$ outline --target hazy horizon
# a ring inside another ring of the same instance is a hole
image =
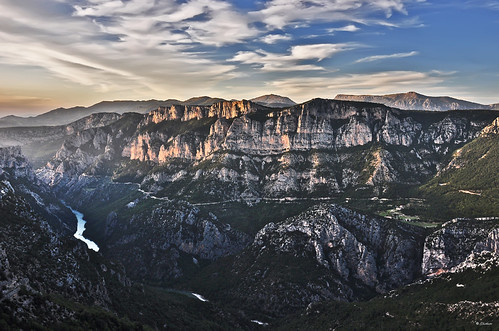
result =
[[[105,100],[101,100],[97,102],[83,105],[84,104],[78,104],[66,106],[62,106],[54,108],[48,109],[43,109],[37,112],[25,113],[20,112],[8,113],[3,114],[0,110],[0,118],[13,115],[20,117],[35,117],[42,114],[46,113],[59,108],[65,108],[67,109],[79,107],[85,107],[87,108],[95,105],[101,102],[116,102],[121,101],[125,102],[130,101],[132,102],[137,101],[149,101],[153,100],[160,101],[165,101],[171,99],[175,99],[181,101],[185,101],[191,98],[200,97],[204,97],[200,95],[184,99],[168,98],[137,99],[125,99]],[[386,93],[389,94],[394,94],[403,93],[414,92],[425,95],[429,97],[449,97],[459,99],[465,101],[479,103],[478,101],[474,100],[465,99],[457,98],[451,95],[427,95],[418,91],[405,91],[407,92],[402,92]],[[301,100],[291,97],[287,95],[279,95],[280,96],[289,98],[298,104],[306,102],[312,99]],[[273,94],[277,95],[276,93],[269,92],[271,93],[261,95],[257,95],[250,97],[239,98],[235,100],[249,100],[260,96]],[[313,98],[335,99],[334,98],[337,94],[332,95],[324,97],[318,96]],[[231,100],[236,98],[222,98],[218,96],[208,96],[214,98],[219,98],[227,100]],[[497,102],[482,104],[487,105],[496,104]],[[341,93],[344,94],[351,94],[349,93]]]
[[[387,94],[413,91],[432,96],[447,96],[484,104],[499,103],[499,64],[496,59],[499,43],[499,1],[470,0],[433,2],[424,0],[365,1],[349,0],[338,3],[323,0],[305,1],[268,0],[260,1],[197,0],[158,2],[145,0],[109,1],[48,0],[43,2],[2,0],[0,4],[0,44],[2,48],[0,59],[0,115],[35,115],[60,107],[89,106],[101,101],[122,100],[176,99],[183,100],[196,96],[205,95],[227,99],[246,99],[272,93],[289,97],[299,103],[315,97],[332,98],[337,94]]]

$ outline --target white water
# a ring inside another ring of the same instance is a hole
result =
[[[74,237],[82,241],[87,244],[88,248],[93,250],[97,252],[99,251],[99,249],[98,245],[94,242],[88,239],[83,236],[83,232],[85,231],[85,226],[86,222],[83,217],[85,216],[80,212],[76,210],[75,210],[68,206],[68,207],[73,213],[77,218],[78,222],[77,223],[77,230],[75,234],[74,233]]]
[[[190,293],[199,300],[203,302],[207,302],[209,301],[202,296],[202,295],[194,293]]]

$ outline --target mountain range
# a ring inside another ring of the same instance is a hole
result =
[[[174,99],[162,100],[132,101],[103,101],[89,107],[58,108],[34,117],[22,117],[11,115],[0,118],[0,128],[5,127],[21,127],[44,126],[64,125],[93,114],[106,112],[122,114],[128,112],[146,113],[156,108],[174,105],[197,106],[208,106],[226,100],[219,98],[214,98],[207,96],[193,97],[184,101]],[[251,99],[253,102],[270,107],[285,107],[297,104],[287,97],[270,94]]]
[[[1,288],[0,325],[28,329],[41,325],[47,328],[172,329],[289,329],[458,328],[476,328],[476,322],[498,324],[499,286],[499,184],[494,179],[498,162],[499,112],[491,109],[431,111],[400,109],[378,103],[322,99],[296,104],[287,98],[271,95],[251,100],[229,101],[203,97],[190,102],[155,105],[150,111],[128,112],[128,102],[117,112],[94,113],[70,123],[50,126],[0,128],[0,223],[0,284]],[[77,220],[69,207],[82,213],[86,222],[84,236],[99,245],[99,253],[89,250],[74,236]]]
[[[58,108],[33,117],[22,117],[11,115],[0,118],[0,127],[22,127],[43,126],[64,125],[95,113],[112,112],[121,114],[128,112],[146,113],[159,107],[166,107],[174,105],[197,106],[209,106],[225,100],[220,98],[214,98],[207,96],[195,97],[182,101],[176,99],[139,101],[104,101],[89,107]],[[448,97],[430,97],[414,92],[395,94],[382,96],[364,95],[337,95],[334,99],[339,100],[380,103],[392,107],[407,110],[416,110],[439,111],[461,109],[499,109],[499,104],[485,105]],[[297,104],[289,98],[273,94],[269,94],[250,99],[254,103],[273,108],[283,108],[293,106]]]
[[[392,107],[407,110],[443,111],[449,110],[480,109],[498,109],[497,104],[489,105],[485,105],[449,97],[435,97],[423,95],[416,92],[406,92],[408,93],[403,93],[384,95],[352,95],[340,94],[335,97],[336,100],[368,102],[380,103]]]
[[[266,95],[251,99],[249,100],[251,101],[258,104],[269,107],[277,108],[281,108],[290,107],[296,105],[296,103],[292,100],[290,98],[277,95],[273,94],[268,94],[270,95]]]
[[[128,112],[146,113],[161,106],[180,105],[210,105],[224,100],[223,99],[205,96],[201,97],[194,97],[184,101],[173,99],[164,100],[130,101],[103,101],[89,107],[58,108],[34,117],[21,117],[12,115],[0,118],[0,127],[18,127],[47,126],[62,125],[67,124],[95,113],[117,113],[122,114]]]

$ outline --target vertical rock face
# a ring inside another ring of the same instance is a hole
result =
[[[426,130],[422,131],[422,125],[411,117],[403,116],[398,111],[381,106],[364,104],[360,106],[342,102],[322,100],[318,99],[286,110],[268,113],[265,117],[255,118],[255,110],[241,111],[237,106],[235,111],[222,107],[213,114],[209,114],[217,117],[234,118],[229,126],[220,131],[220,121],[213,123],[205,135],[196,134],[195,139],[188,140],[181,134],[181,145],[185,147],[179,148],[179,136],[175,137],[156,132],[148,132],[138,135],[132,143],[130,157],[135,159],[161,162],[158,153],[171,149],[171,157],[199,160],[206,157],[218,149],[204,149],[204,140],[212,141],[215,132],[219,135],[218,150],[222,149],[255,155],[269,155],[292,151],[304,151],[312,149],[323,149],[332,150],[360,146],[376,142],[394,146],[412,147],[419,144],[425,144],[435,151],[443,144],[459,144],[476,136],[477,132],[467,119],[446,117],[442,120],[434,123]],[[199,113],[193,110],[180,112],[182,116],[160,116],[152,111],[142,123],[160,123],[166,121],[179,119],[187,121],[193,118],[185,118],[185,113]],[[198,119],[208,117],[204,115],[192,115]],[[169,109],[164,114],[168,114],[173,110]]]
[[[106,255],[124,264],[127,268],[128,273],[135,278],[156,281],[170,281],[184,275],[186,266],[183,262],[189,256],[187,269],[191,269],[196,267],[192,261],[194,255],[196,259],[209,260],[214,260],[220,257],[238,253],[250,243],[250,236],[233,229],[228,225],[220,223],[214,215],[202,216],[198,209],[186,203],[169,201],[164,202],[145,212],[141,212],[140,202],[137,202],[138,207],[132,205],[128,211],[119,211],[109,214],[106,221]],[[124,216],[125,212],[132,217]],[[125,250],[129,254],[122,254]]]
[[[498,135],[499,135],[499,117],[498,117],[489,125],[482,130],[481,135],[481,136]]]
[[[62,205],[48,186],[37,178],[29,162],[22,153],[20,147],[8,147],[6,148],[0,148],[0,180],[26,201],[32,205],[33,210],[45,218],[53,229],[61,234],[73,234],[76,228],[76,223],[74,222],[74,217],[70,211]]]
[[[30,164],[27,159],[23,156],[21,151],[21,147],[18,146],[14,147],[8,147],[0,148],[0,176],[7,171],[12,172],[12,176],[17,177],[24,177],[29,180],[34,181],[35,177],[33,170]]]
[[[141,127],[153,124],[157,124],[166,121],[180,120],[184,122],[192,120],[198,120],[210,117],[230,119],[243,115],[255,112],[261,109],[265,109],[265,107],[256,104],[250,101],[243,100],[241,101],[225,101],[214,104],[210,106],[188,106],[174,105],[167,107],[161,107],[150,112],[138,126]]]
[[[302,250],[310,250],[318,263],[338,275],[344,280],[354,283],[358,282],[379,292],[384,292],[410,282],[419,276],[419,271],[423,232],[416,228],[402,225],[385,219],[368,217],[335,205],[320,205],[296,217],[279,224],[270,223],[258,233],[252,246],[253,251],[261,252],[265,250],[270,251],[274,254],[286,254],[299,255]],[[305,236],[306,247],[301,246]]]
[[[385,120],[382,127],[378,133],[378,140],[383,141],[390,145],[409,146],[416,142],[418,135],[422,128],[422,125],[410,117],[400,119],[393,115],[390,111],[386,116]]]
[[[428,236],[425,241],[423,254],[422,269],[422,274],[427,275],[438,274],[443,272],[447,272],[471,259],[473,254],[480,254],[483,252],[489,252],[499,258],[499,226],[496,221],[466,220],[454,220],[443,225],[441,229]]]
[[[304,194],[331,195],[353,187],[366,186],[378,193],[383,192],[389,184],[419,184],[441,169],[443,157],[477,136],[494,117],[489,114],[452,112],[446,113],[426,113],[406,112],[374,104],[315,99],[286,109],[268,109],[247,101],[218,103],[211,106],[173,106],[156,110],[146,115],[137,115],[133,120],[127,120],[124,115],[116,122],[106,127],[79,131],[68,138],[55,157],[39,174],[49,183],[68,182],[82,174],[93,175],[135,171],[126,167],[130,164],[142,163],[133,178],[140,179],[149,189],[160,188],[169,196],[184,196],[203,195],[203,200],[212,201],[242,199],[255,202],[264,197],[300,196]],[[131,122],[123,129],[122,124],[127,121]]]
[[[137,125],[143,117],[143,115],[132,113],[128,113],[120,116],[108,125],[104,126],[98,126],[81,130],[77,130],[66,138],[54,157],[42,168],[37,170],[37,176],[46,183],[52,186],[63,185],[70,185],[76,181],[80,175],[107,175],[113,171],[112,167],[119,165],[121,156],[124,151],[125,147],[130,141],[133,134],[137,129]]]
[[[422,229],[386,219],[369,217],[335,205],[320,204],[298,215],[277,224],[271,222],[256,234],[253,245],[231,260],[229,265],[222,265],[223,271],[204,276],[217,284],[229,274],[236,281],[221,285],[220,294],[238,302],[243,306],[250,305],[252,309],[272,315],[279,315],[305,307],[314,302],[325,300],[334,300],[347,301],[365,299],[409,283],[421,275],[421,260],[424,237]]]
[[[453,119],[449,117],[445,117],[444,119],[437,123],[432,124],[427,132],[422,136],[421,141],[427,143],[433,142],[436,146],[452,143],[455,144],[459,144],[477,137],[477,132],[470,127],[470,122],[462,118]]]
[[[435,173],[442,153],[448,153],[461,144],[474,138],[485,123],[475,123],[464,117],[448,115],[433,119],[432,123],[425,127],[415,119],[396,110],[377,105],[361,104],[317,99],[288,109],[258,115],[253,113],[237,117],[230,121],[216,120],[204,134],[199,131],[170,136],[159,133],[145,133],[136,137],[131,146],[131,159],[146,160],[163,163],[176,159],[194,165],[197,179],[216,181],[215,174],[203,169],[196,169],[197,165],[222,161],[221,165],[214,165],[217,170],[234,173],[232,178],[257,178],[242,190],[252,192],[253,196],[287,195],[305,191],[309,194],[315,191],[325,190],[332,193],[343,190],[349,185],[367,184],[374,187],[384,183],[420,183],[425,177]],[[368,146],[377,143],[381,148],[374,151],[362,150],[362,146]],[[322,154],[319,158],[297,154],[311,151]],[[215,156],[220,152],[232,154],[231,158]],[[250,155],[251,161],[241,159],[240,154]],[[359,159],[371,160],[364,168]],[[186,175],[181,180],[193,180]],[[231,164],[239,164],[235,169]]]
[[[366,182],[366,184],[374,186],[378,183],[387,182],[402,182],[402,179],[392,164],[396,164],[396,162],[391,154],[385,150],[378,150],[372,153],[373,159],[370,163],[370,167],[373,169],[369,177]]]
[[[110,113],[100,113],[91,115],[66,125],[54,126],[46,126],[18,128],[0,128],[0,147],[15,146],[22,146],[25,154],[26,152],[25,146],[36,145],[38,149],[36,152],[52,147],[44,145],[51,145],[53,141],[57,141],[76,132],[93,128],[106,126],[118,120],[120,116],[118,114]]]

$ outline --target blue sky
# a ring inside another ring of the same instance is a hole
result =
[[[186,0],[44,0],[0,0],[0,115],[37,113],[61,106],[88,105],[104,100],[127,99],[186,99],[193,96],[207,95],[232,99],[250,98],[269,93],[287,95],[299,103],[315,97],[333,98],[338,93],[365,94],[381,94],[414,91],[429,95],[448,95],[487,104],[499,102],[499,1],[475,0],[450,1],[398,0],[270,0],[266,1]]]

